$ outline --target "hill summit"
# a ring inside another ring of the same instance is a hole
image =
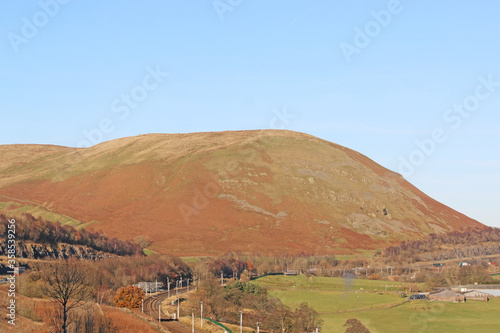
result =
[[[82,227],[104,231],[108,236],[145,242],[154,251],[179,255],[212,255],[233,251],[268,254],[291,253],[337,254],[386,246],[401,240],[420,238],[430,233],[440,233],[469,226],[480,227],[480,223],[428,197],[397,174],[379,165],[362,154],[336,144],[302,133],[279,130],[259,130],[179,134],[152,134],[123,138],[102,143],[89,148],[77,148],[43,145],[0,145],[0,211],[11,214],[27,210],[31,213],[65,219]]]

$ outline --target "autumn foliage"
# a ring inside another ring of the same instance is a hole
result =
[[[77,229],[69,225],[62,225],[57,222],[47,221],[41,218],[37,218],[27,213],[23,213],[21,217],[16,219],[16,240],[26,240],[38,243],[55,244],[62,243],[87,246],[95,250],[121,255],[126,255],[141,254],[142,250],[141,246],[131,241],[119,240],[115,238],[109,238],[98,232],[89,231],[84,229]],[[0,236],[6,236],[8,222],[8,218],[4,215],[0,213]]]
[[[500,229],[494,228],[486,227],[476,229],[470,228],[460,231],[453,231],[441,234],[430,234],[425,238],[421,240],[415,240],[403,241],[397,246],[388,247],[380,256],[394,262],[400,262],[407,261],[411,262],[441,260],[462,258],[500,254]]]
[[[142,299],[146,296],[142,289],[136,286],[130,286],[119,288],[114,299],[114,301],[117,307],[134,308],[141,308]]]
[[[370,331],[357,319],[348,319],[344,325],[342,326],[347,327],[345,333],[370,333]]]

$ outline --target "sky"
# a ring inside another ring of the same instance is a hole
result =
[[[398,0],[382,1],[214,0],[112,1],[43,0],[39,1],[2,1],[0,14],[0,144],[32,143],[84,147],[122,137],[150,133],[175,133],[276,128],[304,132],[361,152],[385,167],[399,173],[431,197],[487,225],[500,227],[500,147],[500,37],[500,3],[495,1],[462,1]]]

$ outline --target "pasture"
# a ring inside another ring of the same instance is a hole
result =
[[[407,286],[402,283],[386,281],[316,277],[308,278],[304,276],[267,276],[253,281],[268,288],[270,294],[281,299],[283,303],[291,307],[295,307],[302,302],[307,302],[320,313],[321,317],[324,321],[322,332],[345,332],[343,325],[347,319],[358,318],[372,333],[401,332],[486,332],[498,332],[500,325],[500,299],[491,299],[489,303],[472,301],[461,304],[421,301],[423,300],[410,301],[406,298],[401,297],[398,291],[404,290]]]

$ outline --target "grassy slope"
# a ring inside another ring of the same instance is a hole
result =
[[[302,276],[297,277],[269,276],[255,281],[270,288],[271,294],[280,298],[286,305],[294,307],[303,302],[307,302],[317,310],[325,322],[322,331],[327,332],[345,332],[343,325],[347,319],[357,318],[374,333],[399,332],[498,332],[500,304],[500,299],[493,299],[487,303],[470,301],[464,304],[442,303],[432,303],[424,301],[414,301],[391,308],[379,308],[403,302],[402,297],[395,295],[374,293],[365,291],[384,290],[386,285],[392,286],[387,289],[398,290],[403,285],[396,282],[360,280],[346,281],[340,278],[318,278],[308,279]],[[346,288],[358,292],[345,292]]]
[[[142,235],[152,241],[151,250],[179,255],[213,255],[231,251],[270,253],[324,253],[349,254],[361,249],[374,249],[405,238],[419,237],[426,233],[480,224],[434,201],[415,189],[398,175],[382,167],[360,154],[348,149],[305,134],[287,131],[238,131],[234,132],[144,135],[110,141],[85,149],[50,146],[24,145],[0,146],[0,153],[4,158],[0,163],[0,200],[4,205],[10,201],[21,203],[31,210],[59,214],[62,218],[87,223],[103,221],[89,226],[126,240]],[[189,219],[185,219],[181,212],[182,205],[200,207]],[[215,196],[203,201],[195,193],[207,193],[207,187],[216,192]],[[389,214],[383,214],[383,208],[388,208]]]
[[[49,210],[42,206],[29,205],[11,201],[5,202],[0,202],[0,212],[8,212],[9,216],[18,216],[24,213],[28,213],[32,215],[36,218],[40,217],[45,220],[52,221],[56,221],[62,224],[67,224],[76,227],[80,226],[82,222],[68,216],[61,214],[56,213]]]

